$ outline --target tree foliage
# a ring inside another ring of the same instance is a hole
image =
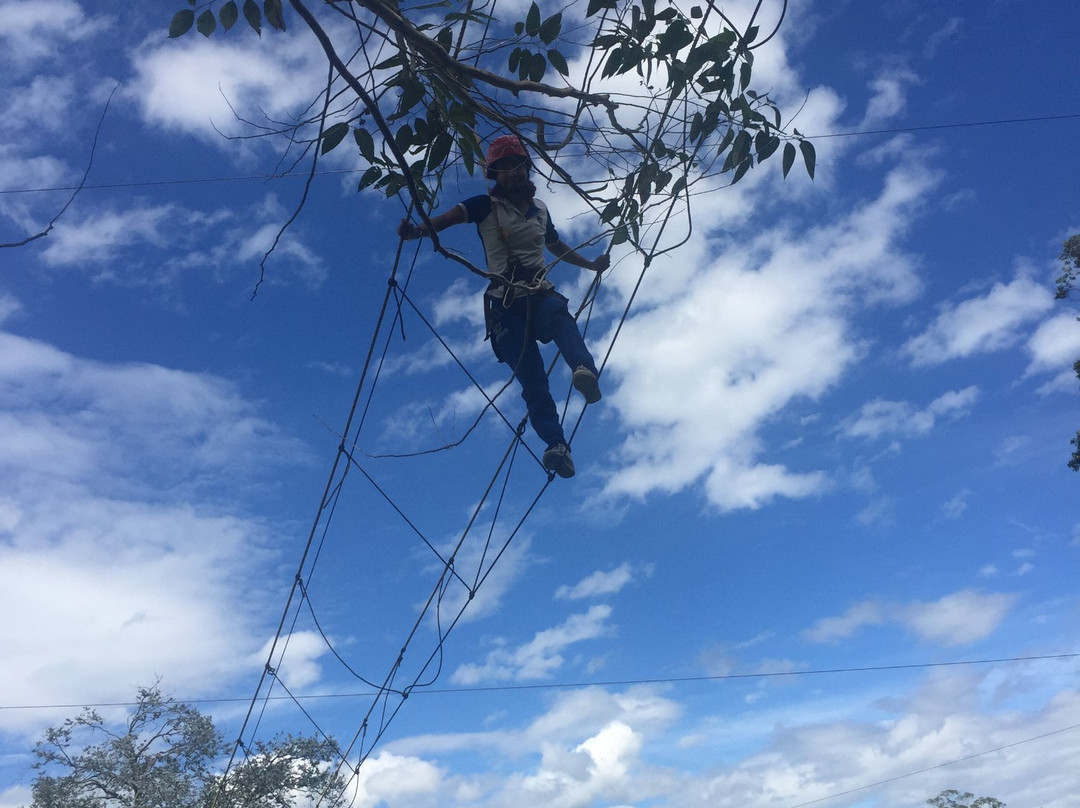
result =
[[[1056,299],[1067,299],[1076,286],[1077,282],[1080,277],[1080,234],[1074,234],[1067,238],[1063,245],[1062,251],[1058,257],[1062,264],[1061,273],[1056,280]],[[1070,445],[1075,447],[1067,464],[1074,472],[1080,472],[1080,430],[1078,430],[1076,437],[1070,440]],[[1080,359],[1074,363],[1073,369],[1080,380]]]
[[[993,797],[983,797],[975,798],[973,794],[968,792],[962,793],[954,789],[948,789],[943,791],[935,797],[927,800],[927,804],[935,808],[1005,808],[1005,803]]]
[[[336,749],[332,741],[286,735],[258,745],[225,778],[217,772],[228,746],[209,718],[193,708],[163,696],[157,687],[140,688],[132,714],[118,727],[112,726],[91,708],[47,731],[34,748],[36,776],[32,786],[33,801],[30,808],[279,808],[288,808],[302,799],[328,793],[322,804],[340,807],[345,784],[324,765]]]
[[[244,0],[242,11],[249,28],[261,36],[265,27],[282,32],[293,14],[314,34],[332,70],[325,94],[304,120],[278,131],[319,157],[351,142],[364,168],[358,188],[375,188],[390,196],[401,193],[422,212],[435,205],[444,170],[461,165],[470,175],[483,165],[483,142],[499,132],[514,132],[530,145],[549,181],[566,184],[586,200],[609,227],[615,243],[627,241],[642,250],[651,228],[650,251],[655,251],[664,219],[677,206],[687,217],[692,187],[714,177],[735,184],[752,168],[780,151],[785,177],[799,158],[812,178],[817,164],[814,146],[796,130],[787,131],[770,93],[752,87],[754,51],[774,36],[784,13],[763,34],[758,9],[739,27],[713,1],[591,0],[548,14],[532,1],[522,19],[502,19],[495,4],[452,1],[412,4],[390,0],[331,0],[317,4],[291,0],[284,9],[281,0]],[[168,33],[172,36],[223,36],[241,18],[235,0],[198,4],[175,13]]]
[[[1075,288],[1080,275],[1080,234],[1075,234],[1067,238],[1058,259],[1062,262],[1062,272],[1056,280],[1056,299],[1066,299]]]

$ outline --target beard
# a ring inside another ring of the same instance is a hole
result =
[[[529,179],[509,186],[504,186],[497,183],[492,187],[491,194],[494,196],[505,199],[512,202],[531,202],[535,195],[537,188]]]

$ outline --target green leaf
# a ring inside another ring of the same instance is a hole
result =
[[[692,19],[701,19],[703,16],[703,9],[699,6],[692,6],[690,15]]]
[[[605,207],[601,215],[601,220],[606,223],[614,221],[619,216],[620,209],[618,200],[611,200]]]
[[[255,0],[245,0],[243,7],[243,14],[250,27],[261,37],[261,28],[262,16],[258,6]]]
[[[563,76],[569,76],[569,68],[566,59],[559,51],[552,49],[547,51],[547,57],[550,64]]]
[[[689,135],[689,139],[692,143],[696,141],[702,136],[703,132],[704,119],[700,112],[695,112],[691,120]]]
[[[816,152],[814,147],[811,142],[804,140],[800,140],[799,145],[809,177],[813,180],[816,166]]]
[[[558,37],[561,30],[562,14],[563,13],[559,12],[545,20],[539,29],[539,36],[544,44],[550,44]]]
[[[339,145],[344,138],[348,133],[350,127],[348,123],[342,122],[333,125],[324,131],[322,139],[321,152],[324,155]]]
[[[531,64],[529,73],[529,77],[533,82],[541,82],[547,70],[547,59],[542,53],[533,53],[530,60]]]
[[[628,233],[625,225],[619,225],[614,231],[612,236],[611,245],[614,246],[628,241]]]
[[[516,36],[521,36],[525,30],[525,26],[524,22],[519,21],[514,24],[514,31]]]
[[[361,127],[356,127],[353,132],[355,140],[362,156],[370,163],[373,163],[375,159],[375,150],[373,137],[367,130]]]
[[[659,36],[656,56],[674,55],[685,46],[693,42],[694,36],[685,23],[680,20],[671,24],[664,33]]]
[[[442,165],[446,159],[454,142],[452,135],[448,132],[444,131],[437,136],[429,152],[428,156],[427,165],[429,170],[433,170]]]
[[[435,40],[445,52],[449,53],[453,46],[453,30],[449,27],[445,27],[439,31],[437,35],[434,38]]]
[[[175,13],[171,21],[168,36],[174,38],[184,35],[191,28],[194,23],[195,17],[194,11],[190,9],[184,9]]]
[[[219,13],[219,19],[225,31],[231,29],[238,19],[239,13],[235,0],[229,0],[221,9]]]
[[[280,31],[286,31],[281,0],[265,0],[264,5],[264,12],[268,23],[274,28]]]
[[[615,9],[617,6],[617,0],[589,0],[589,2],[586,13],[586,17],[590,17],[604,9]]]
[[[358,191],[362,190],[370,186],[382,177],[382,169],[377,166],[370,166],[362,176],[358,186]]]
[[[741,130],[735,138],[728,160],[730,164],[728,168],[741,166],[749,158],[752,142],[752,138],[748,131]]]
[[[624,48],[620,47],[613,49],[608,52],[608,57],[601,76],[605,78],[618,74],[622,66],[623,60]]]
[[[406,124],[399,129],[395,136],[395,143],[400,151],[406,151],[412,145],[413,139],[413,133],[411,128]]]
[[[532,2],[526,17],[525,24],[525,31],[530,36],[536,36],[540,30],[541,24],[541,16],[539,7],[536,2]]]
[[[216,30],[217,24],[217,20],[212,11],[207,10],[198,16],[197,23],[197,30],[207,38]]]
[[[731,184],[733,185],[739,181],[749,170],[753,164],[753,159],[748,154],[747,157],[741,162],[739,164],[732,179]]]
[[[786,178],[794,162],[797,152],[796,147],[791,143],[789,142],[785,144],[782,163],[783,175]]]
[[[460,150],[464,166],[469,175],[472,176],[475,168],[475,154],[473,150],[475,142],[470,139],[469,136],[463,135],[458,141],[459,150]]]
[[[755,137],[755,149],[759,163],[771,156],[779,146],[780,142],[779,138],[764,132],[759,132]]]
[[[437,128],[430,126],[428,120],[422,117],[416,117],[413,122],[414,130],[414,145],[425,145],[430,144],[437,132]]]
[[[400,52],[392,56],[375,65],[372,70],[377,71],[386,70],[395,67],[404,66],[404,59]]]
[[[523,50],[519,47],[512,50],[508,58],[508,68],[511,73],[515,73],[518,72],[521,57]]]
[[[740,92],[745,91],[750,84],[752,71],[752,64],[748,61],[743,61],[740,66]]]
[[[410,77],[402,86],[402,91],[397,112],[395,113],[395,117],[399,117],[405,114],[417,104],[424,97],[425,91],[423,84],[414,78]]]

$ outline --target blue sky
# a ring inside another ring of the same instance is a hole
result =
[[[356,154],[335,149],[252,298],[261,258],[303,191],[300,179],[267,180],[283,146],[234,119],[289,118],[316,96],[326,68],[297,20],[286,35],[164,38],[172,6],[0,0],[0,243],[41,232],[69,196],[85,169],[95,129],[111,93],[87,187],[44,238],[0,254],[0,808],[28,804],[33,740],[82,705],[123,702],[150,681],[205,710],[234,738],[251,701],[310,532],[319,551],[304,566],[310,607],[290,608],[275,664],[281,683],[304,701],[270,700],[247,737],[321,728],[348,744],[374,701],[356,674],[381,683],[416,626],[395,685],[432,678],[421,671],[450,620],[433,691],[384,702],[397,713],[355,780],[356,805],[429,806],[913,806],[949,787],[1043,808],[1073,805],[1080,738],[1076,625],[1080,616],[1080,478],[1065,466],[1080,419],[1073,363],[1080,355],[1077,302],[1052,299],[1062,241],[1080,230],[1078,118],[926,128],[1080,114],[1079,16],[1070,2],[792,3],[780,35],[758,53],[755,76],[807,136],[890,130],[883,134],[816,138],[817,176],[781,179],[778,161],[697,199],[689,243],[650,268],[617,340],[613,331],[641,270],[640,259],[616,248],[588,327],[589,344],[605,356],[604,401],[586,411],[573,443],[578,477],[550,483],[524,448],[484,498],[512,436],[490,412],[471,433],[483,399],[421,321],[420,311],[489,393],[507,381],[482,338],[479,280],[424,247],[404,254],[408,301],[399,324],[378,339],[379,382],[363,386],[352,468],[332,467],[387,287],[401,203],[354,190]],[[594,236],[600,224],[539,177],[569,240]],[[587,287],[584,272],[559,266],[553,279],[577,303]],[[464,536],[453,579],[439,588],[440,560]],[[483,188],[465,174],[444,191],[445,205]],[[475,235],[462,227],[446,241],[477,256]],[[514,423],[523,411],[513,388],[498,403]],[[329,477],[341,490],[332,510],[318,510]],[[470,603],[464,581],[485,577]]]

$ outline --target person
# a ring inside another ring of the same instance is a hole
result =
[[[544,247],[561,260],[587,270],[602,272],[610,265],[606,254],[589,261],[561,239],[543,202],[535,198],[536,188],[528,176],[533,164],[525,147],[515,135],[503,135],[492,140],[487,151],[487,178],[493,181],[489,193],[472,197],[429,219],[436,232],[462,223],[474,223],[484,248],[490,283],[484,297],[487,333],[498,361],[509,364],[519,384],[533,430],[547,447],[541,459],[545,468],[566,479],[575,475],[574,463],[552,397],[537,341],[555,343],[572,372],[572,384],[589,405],[601,400],[597,367],[569,310],[567,301],[546,278]],[[407,240],[430,236],[428,225],[402,220],[397,235]]]

